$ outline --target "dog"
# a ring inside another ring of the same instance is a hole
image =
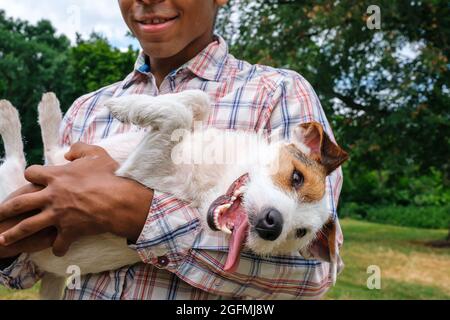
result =
[[[138,132],[120,134],[97,142],[121,165],[115,175],[133,179],[152,189],[170,193],[182,200],[188,201],[199,210],[205,232],[220,231],[229,234],[229,251],[224,270],[232,273],[238,267],[240,253],[243,247],[259,255],[288,254],[297,251],[308,253],[314,245],[320,244],[327,249],[320,251],[320,257],[332,264],[333,282],[336,276],[334,238],[335,226],[328,210],[325,197],[326,178],[348,158],[348,154],[328,137],[320,124],[315,122],[299,125],[294,131],[291,140],[270,141],[261,133],[221,130],[204,126],[208,119],[211,106],[208,95],[198,90],[190,90],[179,93],[157,96],[135,95],[109,99],[105,104],[115,118],[125,123],[131,123],[143,129]],[[49,249],[29,255],[40,270],[47,272],[42,281],[41,297],[45,299],[60,299],[64,287],[67,267],[71,265],[79,266],[83,274],[104,272],[140,262],[138,254],[127,246],[126,240],[110,234],[82,238],[75,242],[64,257],[55,257]],[[3,100],[0,104],[0,129],[5,145],[6,158],[0,169],[0,202],[11,191],[24,184],[23,171],[25,167],[18,115],[13,106]],[[57,141],[61,117],[59,102],[53,93],[44,94],[38,109],[47,166],[67,163],[63,156],[69,149],[59,147]],[[230,162],[217,155],[234,155]],[[209,161],[212,157],[222,161]]]

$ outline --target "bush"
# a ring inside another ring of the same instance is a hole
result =
[[[450,223],[450,205],[440,206],[425,206],[421,207],[417,206],[397,206],[393,205],[383,206],[379,206],[359,205],[355,203],[349,203],[344,205],[340,210],[340,217],[350,217],[375,222],[411,227],[445,229],[449,227]]]
[[[403,173],[387,171],[375,171],[353,170],[349,166],[344,166],[344,184],[340,200],[344,203],[353,202],[360,205],[366,204],[372,206],[391,206],[396,205],[400,206],[435,207],[444,206],[450,203],[450,188],[443,183],[444,179],[444,173],[432,168],[425,174],[417,172],[411,167]]]

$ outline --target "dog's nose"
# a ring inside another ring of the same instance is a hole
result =
[[[268,209],[264,210],[257,222],[255,229],[260,237],[265,240],[272,241],[276,240],[282,232],[283,223],[283,219],[281,213],[277,210],[273,208]]]

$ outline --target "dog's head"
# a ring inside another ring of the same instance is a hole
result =
[[[328,242],[334,242],[335,227],[325,200],[326,178],[348,158],[348,154],[330,139],[320,124],[314,122],[300,125],[295,130],[291,141],[273,144],[273,151],[266,156],[270,158],[269,164],[256,166],[249,172],[243,175],[232,184],[226,194],[218,198],[210,207],[208,213],[208,223],[213,230],[221,230],[231,234],[228,258],[225,270],[232,271],[237,267],[241,248],[245,245],[254,252],[261,255],[291,253],[297,251],[303,251],[317,245],[323,247],[315,250],[323,260],[333,260],[335,247],[328,247]]]

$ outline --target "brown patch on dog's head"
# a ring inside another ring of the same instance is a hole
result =
[[[294,144],[282,146],[279,156],[279,164],[278,171],[271,177],[276,185],[289,193],[296,192],[299,198],[302,202],[313,202],[318,201],[324,197],[326,187],[325,182],[326,175],[323,167],[300,151]],[[301,175],[303,182],[297,189],[293,183],[293,179],[294,173]]]
[[[275,184],[282,189],[290,193],[294,191],[302,202],[313,202],[321,200],[325,194],[326,184],[326,177],[348,159],[348,154],[328,137],[319,123],[311,122],[312,123],[303,124],[294,130],[294,143],[281,147],[278,162],[278,170],[272,177]],[[301,177],[303,181],[301,185],[293,184],[294,174]],[[298,145],[300,144],[309,148],[310,153],[306,155],[307,149]]]
[[[311,151],[309,156],[320,163],[325,169],[327,175],[331,174],[336,169],[344,162],[348,159],[348,153],[344,151],[341,147],[333,142],[323,129],[323,128],[318,122],[313,122],[300,125],[295,129],[294,134],[295,138],[301,143],[308,147]]]

